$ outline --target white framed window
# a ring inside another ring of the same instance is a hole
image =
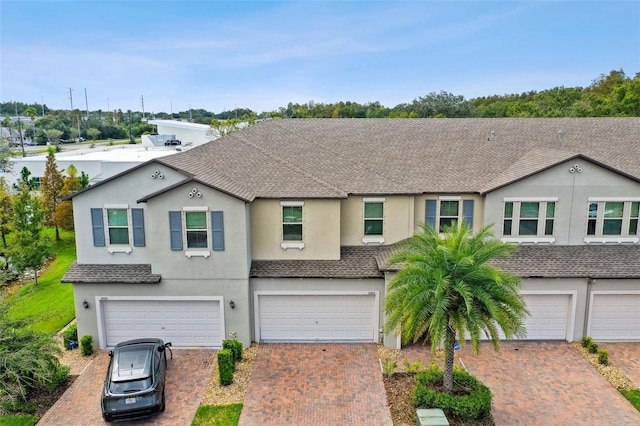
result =
[[[464,222],[473,230],[474,204],[474,199],[464,199],[460,196],[441,196],[436,199],[427,199],[425,206],[425,224],[438,229],[439,232],[444,232],[445,228]]]
[[[536,243],[541,242],[545,242],[550,243],[555,242],[554,232],[557,198],[552,197],[548,198],[505,198],[503,206],[503,241],[530,242]]]
[[[281,215],[282,239],[281,248],[286,249],[293,248],[304,249],[303,236],[303,210],[304,202],[300,201],[284,201],[280,203],[281,205]]]
[[[640,197],[620,198],[602,197],[604,198],[589,198],[587,209],[587,218],[585,242],[589,243],[594,242],[639,242],[640,238],[639,220],[640,218]]]
[[[384,243],[384,210],[385,198],[363,198],[363,235],[364,233],[363,241],[365,244],[372,243]]]
[[[141,208],[130,208],[125,204],[117,204],[112,205],[105,205],[101,208],[90,208],[93,239],[94,247],[107,247],[108,253],[131,253],[133,247],[145,247],[144,210]]]
[[[207,221],[207,211],[184,211],[185,234],[186,248],[189,249],[202,249],[200,248],[209,249],[208,239],[208,231],[209,227]]]
[[[224,220],[223,211],[209,211],[208,206],[184,206],[181,211],[169,211],[169,221],[170,247],[172,251],[184,251],[185,256],[189,258],[194,257],[203,257],[207,258],[211,256],[211,251],[225,251],[224,230]]]
[[[130,238],[129,233],[129,217],[127,208],[106,208],[105,210],[107,226],[108,244],[111,245],[129,245]]]

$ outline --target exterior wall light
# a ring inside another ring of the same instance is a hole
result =
[[[232,299],[229,303],[229,305],[231,309],[235,309],[235,303]]]
[[[88,301],[84,300],[82,303],[82,305],[85,309],[89,309],[89,305],[90,306]]]

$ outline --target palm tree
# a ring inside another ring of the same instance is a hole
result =
[[[505,338],[522,337],[526,335],[523,318],[528,313],[519,290],[520,279],[486,264],[493,258],[506,257],[515,247],[492,237],[491,226],[485,227],[473,236],[467,224],[445,228],[444,237],[431,227],[423,224],[421,232],[402,242],[389,259],[390,265],[402,265],[390,281],[385,303],[387,331],[400,331],[403,344],[431,338],[431,349],[445,348],[444,388],[449,393],[453,393],[453,377],[454,345],[459,341],[462,346],[466,338],[470,340],[474,353],[479,353],[481,338],[487,338],[498,351],[500,339],[499,330],[503,332]]]

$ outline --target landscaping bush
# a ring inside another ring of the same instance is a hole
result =
[[[589,346],[592,342],[592,338],[587,336],[584,336],[581,340],[581,344],[583,348],[588,348]]]
[[[395,361],[393,361],[389,358],[385,358],[382,364],[383,374],[384,376],[388,377],[393,375],[399,364]]]
[[[450,395],[442,390],[444,372],[433,366],[416,375],[416,386],[414,390],[414,402],[417,408],[441,408],[447,416],[452,416],[462,421],[467,420],[475,420],[485,418],[490,414],[492,399],[491,391],[481,382],[463,370],[455,368],[454,373],[454,394]]]
[[[218,352],[217,356],[219,373],[219,380],[221,385],[225,386],[230,385],[233,381],[234,366],[235,364],[233,352],[229,349],[223,349]]]
[[[597,357],[598,363],[603,365],[607,365],[609,364],[608,357],[608,351],[604,350],[600,350],[596,353],[598,354]]]
[[[86,335],[81,338],[81,350],[83,355],[88,356],[92,355],[94,350],[93,340],[93,336],[89,335]]]
[[[77,325],[73,325],[66,329],[62,334],[64,347],[68,350],[72,349],[72,345],[69,343],[74,342],[77,347],[78,340],[77,329]]]
[[[234,359],[234,371],[235,369],[235,363],[242,361],[243,351],[243,347],[241,342],[236,339],[224,339],[222,345],[223,349],[228,349],[232,351]]]
[[[598,351],[598,346],[596,343],[590,342],[587,348],[587,349],[589,353],[596,354]]]

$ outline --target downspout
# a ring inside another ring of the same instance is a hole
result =
[[[590,306],[591,298],[592,284],[596,281],[588,276],[587,281],[586,302],[585,307],[585,311],[582,336],[587,338],[588,324],[589,317],[590,311]]]

